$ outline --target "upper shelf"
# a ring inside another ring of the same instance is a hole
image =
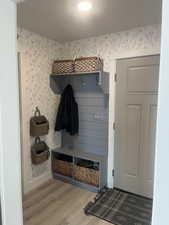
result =
[[[109,92],[109,73],[107,72],[103,72],[97,71],[99,72],[84,72],[80,73],[60,74],[51,74],[50,77],[50,86],[54,93],[57,94],[61,94],[63,90],[67,84],[71,84],[75,90],[75,91],[79,92],[77,91],[101,91],[105,94],[108,94]]]

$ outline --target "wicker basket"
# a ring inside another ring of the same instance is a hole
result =
[[[31,118],[30,123],[30,135],[34,137],[47,135],[49,131],[49,123],[45,116],[43,116],[41,115],[39,110],[37,106],[35,112],[34,117]]]
[[[40,164],[48,160],[50,156],[49,148],[46,144],[45,142],[41,141],[39,137],[36,137],[35,142],[36,143],[32,146],[31,151],[31,153],[32,163],[36,165]]]
[[[103,60],[102,60],[98,57],[85,57],[83,58],[79,58],[75,59],[75,72],[88,72],[103,71]]]
[[[60,174],[64,175],[65,176],[72,177],[73,167],[73,163],[71,162],[69,162],[57,159],[53,159],[52,162],[52,171],[57,173]]]
[[[74,71],[74,60],[58,60],[54,61],[52,69],[52,73],[57,74],[73,73]]]
[[[92,169],[87,168],[78,166],[76,165],[74,165],[74,178],[79,181],[84,183],[92,185],[98,187],[99,185],[99,171]]]

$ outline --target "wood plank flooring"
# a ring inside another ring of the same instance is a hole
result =
[[[56,180],[51,180],[46,183],[30,193],[23,197],[23,205],[24,221],[24,225],[111,225],[107,222],[92,216],[86,216],[82,210],[89,201],[93,200],[95,193],[90,192],[76,187],[70,184],[64,183],[60,181]]]

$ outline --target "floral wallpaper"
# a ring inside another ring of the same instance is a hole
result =
[[[159,25],[153,25],[155,26],[150,26],[138,28],[122,32],[109,34],[97,37],[69,42],[64,44],[62,50],[62,54],[63,58],[75,57],[84,56],[94,56],[96,55],[102,57],[104,60],[105,66],[105,70],[109,71],[112,63],[112,59],[128,56],[126,55],[139,55],[137,54],[143,55],[149,52],[159,52],[160,48],[161,26]]]
[[[138,28],[132,30],[85,39],[70,42],[63,44],[50,40],[28,31],[24,30],[18,29],[19,36],[18,43],[18,50],[20,53],[20,65],[21,75],[20,79],[21,87],[20,93],[21,97],[22,125],[22,145],[23,163],[24,189],[27,191],[33,187],[36,182],[38,183],[40,178],[46,175],[46,180],[49,176],[50,172],[50,161],[38,166],[33,166],[31,162],[30,153],[30,148],[34,140],[29,135],[29,121],[34,112],[36,106],[38,106],[42,114],[46,115],[49,120],[50,126],[50,130],[49,135],[43,138],[51,149],[60,145],[60,133],[54,133],[54,126],[55,118],[59,101],[59,96],[56,96],[51,90],[49,86],[49,75],[51,72],[51,66],[54,59],[63,58],[72,58],[82,56],[93,56],[97,55],[104,59],[104,70],[110,72],[111,77],[110,82],[110,100],[109,121],[114,121],[114,106],[115,86],[113,80],[113,76],[115,72],[116,60],[118,58],[139,56],[157,54],[160,52],[160,41],[161,31],[159,25],[150,26]],[[108,172],[109,186],[113,185],[111,173],[113,166],[113,148],[114,144],[113,133],[113,122],[111,122],[109,130],[109,165]]]
[[[48,118],[50,126],[50,130],[48,135],[42,138],[47,143],[50,148],[54,148],[60,145],[60,133],[54,133],[54,126],[57,109],[58,106],[59,96],[56,96],[51,90],[49,84],[49,75],[51,71],[53,61],[59,57],[61,48],[62,46],[58,43],[35,34],[26,30],[22,30],[18,29],[18,51],[20,54],[20,83],[22,123],[22,161],[23,177],[25,190],[30,188],[31,184],[36,182],[36,178],[46,174],[46,178],[51,173],[50,164],[50,160],[44,163],[37,166],[32,165],[31,160],[31,156],[30,152],[31,146],[34,142],[34,138],[31,138],[29,134],[29,124],[30,118],[34,115],[35,107],[38,106],[42,114]]]

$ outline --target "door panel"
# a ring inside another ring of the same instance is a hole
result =
[[[127,134],[128,132],[127,139],[127,172],[128,176],[134,177],[134,178],[138,176],[138,167],[139,161],[138,156],[140,149],[140,135],[141,117],[141,106],[139,105],[128,105],[127,116]]]
[[[154,172],[154,167],[155,149],[155,138],[156,124],[157,106],[156,104],[150,104],[148,110],[148,119],[149,123],[147,124],[146,141],[147,146],[145,147],[144,156],[144,188],[143,192],[149,194],[146,196],[150,197],[153,196],[153,192]]]
[[[156,118],[157,110],[158,81],[159,73],[159,56],[150,56],[148,57],[144,57],[122,60],[118,60],[117,65],[117,74],[116,97],[116,110],[115,121],[116,125],[115,138],[115,187],[131,192],[149,197],[153,197],[153,187],[155,144]]]
[[[135,67],[131,67],[128,69],[127,76],[128,92],[148,92],[157,92],[158,88],[158,73],[159,67],[156,65],[146,65],[148,66]]]

